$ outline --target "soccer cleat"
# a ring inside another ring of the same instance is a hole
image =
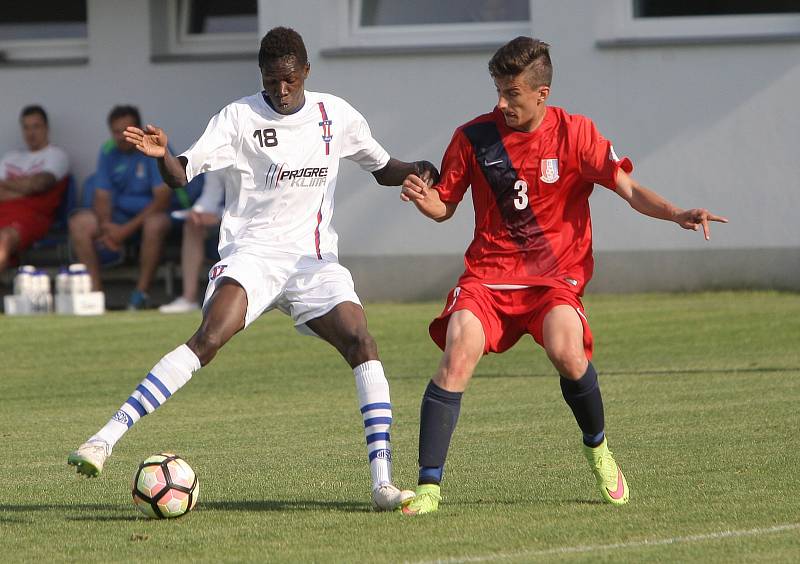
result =
[[[402,504],[413,498],[415,494],[409,490],[401,490],[390,483],[386,482],[381,484],[372,491],[372,506],[375,511],[392,511],[400,508]]]
[[[83,444],[68,456],[68,464],[76,467],[78,473],[90,477],[96,477],[101,474],[106,458],[111,454],[112,448],[109,444],[102,441],[91,441]]]
[[[159,312],[167,314],[187,313],[199,310],[199,304],[196,302],[192,302],[186,299],[182,295],[168,304],[163,305],[158,308]]]
[[[606,438],[600,445],[594,448],[584,445],[583,450],[595,476],[598,488],[605,502],[615,505],[623,505],[629,502],[629,490],[625,477],[615,461],[612,453],[608,448]]]
[[[440,490],[440,486],[435,484],[422,484],[417,486],[415,496],[403,504],[402,511],[403,515],[419,515],[434,512],[438,510],[439,501],[441,500]]]

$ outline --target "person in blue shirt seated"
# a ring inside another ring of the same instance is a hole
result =
[[[78,211],[71,216],[69,227],[73,253],[78,261],[85,264],[91,278],[93,291],[103,290],[99,265],[120,260],[127,240],[138,243],[140,268],[136,288],[130,296],[129,309],[144,309],[148,304],[148,291],[160,260],[164,244],[172,224],[168,213],[172,195],[169,187],[163,182],[155,161],[145,156],[123,138],[123,133],[128,126],[142,127],[138,108],[131,106],[115,106],[108,115],[108,125],[113,138],[102,146],[94,179],[94,196],[91,208]]]

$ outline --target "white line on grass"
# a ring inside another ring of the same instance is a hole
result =
[[[494,553],[478,556],[455,557],[430,561],[420,561],[415,564],[451,564],[495,561],[513,558],[538,557],[612,550],[689,543],[739,537],[768,535],[792,530],[800,529],[800,523],[790,523],[764,528],[757,528],[745,530],[730,530],[694,535],[619,543],[600,545],[583,545],[542,550],[533,550],[505,553]]]

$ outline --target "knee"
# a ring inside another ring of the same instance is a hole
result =
[[[70,237],[74,239],[91,238],[94,230],[94,217],[92,212],[88,210],[82,210],[69,217],[68,226]]]
[[[366,330],[346,336],[345,357],[348,363],[353,367],[369,360],[376,360],[378,357],[377,345],[373,337]]]
[[[146,216],[143,223],[142,230],[144,236],[158,236],[160,237],[166,234],[170,226],[170,221],[168,216],[164,213],[153,213]]]
[[[585,352],[582,347],[572,344],[563,344],[563,345],[551,347],[546,350],[548,357],[561,375],[565,378],[572,380],[577,380],[585,373],[588,365],[588,361]]]
[[[438,385],[445,389],[453,391],[457,390],[460,391],[465,389],[474,371],[476,361],[465,351],[450,351],[444,356],[435,380]]]
[[[225,343],[221,333],[205,327],[201,327],[191,338],[186,345],[193,351],[200,361],[201,365],[205,366],[214,358],[218,351]]]

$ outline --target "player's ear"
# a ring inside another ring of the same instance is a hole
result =
[[[550,92],[550,86],[544,85],[539,88],[539,101],[543,103],[544,102],[548,99]]]
[[[311,67],[309,62],[308,61],[305,65],[304,70],[304,79],[308,78],[310,71],[310,69]]]

